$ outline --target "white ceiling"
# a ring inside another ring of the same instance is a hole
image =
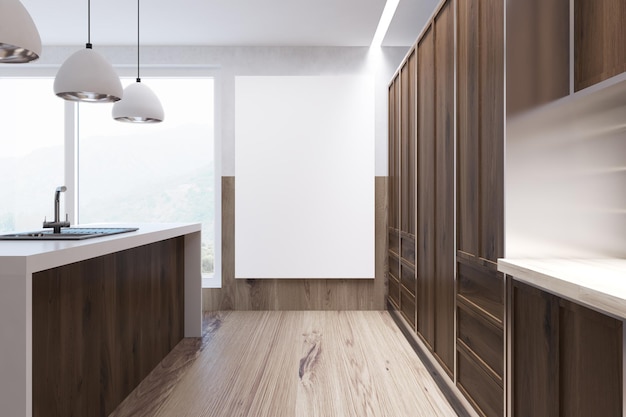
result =
[[[386,0],[144,0],[141,4],[141,44],[145,45],[306,46],[368,46],[372,39]],[[21,0],[37,24],[44,45],[78,45],[87,42],[87,0]],[[132,45],[136,43],[137,2],[133,0],[91,0],[91,40],[94,45]],[[425,22],[432,13],[439,0],[400,0],[400,4],[382,46],[409,46],[414,42]]]

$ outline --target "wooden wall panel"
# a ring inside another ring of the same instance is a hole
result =
[[[108,416],[122,401],[174,347],[184,336],[184,238],[176,238],[108,255],[33,274],[33,416]]]
[[[378,176],[375,180],[376,206],[375,210],[376,279],[329,280],[301,279],[278,279],[246,280],[234,278],[234,233],[235,177],[222,177],[222,289],[203,289],[203,311],[228,310],[385,310],[386,287],[385,276],[387,268],[386,262],[387,220],[387,178]]]
[[[418,319],[417,328],[418,332],[432,349],[435,342],[434,302],[435,282],[435,171],[435,98],[434,93],[435,75],[434,36],[432,25],[425,32],[418,45],[418,82],[417,86],[418,138],[418,185],[419,195],[417,207],[418,218],[417,222],[418,280]]]
[[[436,166],[435,185],[435,263],[436,267],[435,290],[435,352],[451,375],[454,369],[455,335],[454,330],[455,300],[455,198],[454,157],[455,137],[454,130],[455,116],[454,99],[455,89],[455,70],[454,11],[453,2],[448,0],[435,18],[434,26],[435,46],[435,67],[436,71],[435,84],[435,162]]]

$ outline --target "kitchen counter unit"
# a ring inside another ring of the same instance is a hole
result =
[[[622,320],[626,318],[626,259],[498,259],[498,270],[513,277],[518,281],[524,282],[538,288]]]
[[[201,337],[201,320],[200,223],[189,224],[121,224],[79,225],[91,227],[139,227],[138,231],[78,241],[0,241],[0,407],[3,415],[32,417],[33,413],[33,370],[33,355],[42,350],[38,341],[35,347],[32,339],[40,340],[39,333],[33,334],[34,316],[44,317],[56,308],[66,314],[64,302],[51,299],[45,303],[34,304],[33,297],[43,293],[43,299],[55,291],[65,297],[65,290],[72,292],[74,283],[96,276],[104,283],[102,288],[90,289],[83,302],[89,307],[101,306],[101,311],[87,311],[82,319],[83,326],[99,314],[105,318],[115,316],[116,312],[111,310],[111,305],[124,304],[126,318],[122,321],[132,323],[135,305],[128,306],[128,300],[137,305],[152,294],[148,291],[139,295],[138,302],[128,297],[126,283],[143,274],[159,284],[162,280],[158,276],[168,269],[179,272],[181,301],[177,304],[185,321],[179,333],[187,337]],[[49,330],[53,337],[73,325],[66,323],[66,319],[50,321],[63,326]],[[62,284],[50,284],[50,288],[45,288],[46,277],[57,280],[57,276],[70,278]],[[99,304],[106,296],[116,301],[106,307]],[[139,331],[130,342],[136,344],[143,330]],[[109,282],[113,283],[112,293],[106,293]],[[159,306],[163,301],[153,300],[151,306]],[[159,332],[167,332],[167,326],[160,325]],[[133,297],[137,297],[137,290],[131,288]],[[42,363],[50,363],[50,356]],[[90,327],[98,327],[94,321]]]
[[[507,340],[507,377],[509,416],[514,417],[542,415],[597,415],[617,417],[626,415],[626,382],[623,378],[626,374],[626,334],[623,330],[626,317],[626,259],[498,259],[498,270],[508,275]]]

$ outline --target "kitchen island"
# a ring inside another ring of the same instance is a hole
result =
[[[201,326],[200,224],[114,224],[101,227],[139,227],[138,231],[78,241],[0,241],[0,408],[6,416],[61,415],[107,415],[143,378],[182,337],[200,337]]]

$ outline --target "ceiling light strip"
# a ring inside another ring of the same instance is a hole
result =
[[[382,13],[375,33],[371,43],[370,48],[375,47],[380,47],[387,32],[399,4],[399,0],[387,0],[384,9]]]

